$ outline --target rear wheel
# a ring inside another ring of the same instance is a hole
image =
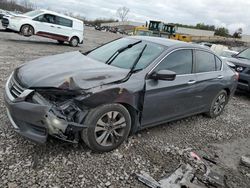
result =
[[[112,150],[116,148],[127,139],[130,131],[131,125],[131,118],[129,113],[126,108],[119,104],[106,104],[108,105],[103,105],[96,108],[90,111],[90,112],[83,123],[89,126],[89,127],[83,130],[81,136],[85,143],[93,150],[99,152],[107,152]]]
[[[224,90],[223,90],[219,92],[214,99],[210,107],[209,113],[208,111],[206,114],[207,116],[213,118],[217,117],[217,116],[221,115],[221,114],[223,111],[228,100],[228,96],[226,91]]]
[[[72,37],[70,40],[69,44],[71,45],[69,46],[76,47],[77,47],[79,43],[79,41],[78,37]]]
[[[34,28],[30,25],[24,25],[21,27],[21,31],[20,32],[23,36],[28,37],[33,35],[34,33]]]

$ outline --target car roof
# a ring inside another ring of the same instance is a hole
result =
[[[53,14],[57,16],[58,16],[69,19],[79,22],[84,22],[80,20],[69,16],[67,16],[63,14],[62,14],[52,11],[44,9],[40,9],[40,11],[45,12],[43,13]]]
[[[133,36],[129,37],[132,38],[145,41],[151,42],[166,46],[167,47],[181,47],[198,48],[203,49],[207,51],[208,49],[209,51],[209,49],[203,46],[197,44],[189,43],[181,41],[170,39],[159,37],[142,36]]]

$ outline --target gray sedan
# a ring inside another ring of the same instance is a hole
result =
[[[41,143],[45,143],[49,135],[71,142],[78,142],[81,138],[93,150],[103,152],[112,150],[120,145],[130,134],[142,129],[182,118],[196,114],[203,113],[213,118],[220,115],[228,101],[235,91],[237,84],[238,74],[225,64],[220,58],[207,48],[178,41],[160,38],[136,36],[118,39],[86,53],[72,52],[43,58],[29,62],[17,68],[8,79],[5,89],[5,99],[8,117],[17,132],[31,140]]]

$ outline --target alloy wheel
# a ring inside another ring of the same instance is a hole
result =
[[[126,122],[125,118],[120,112],[116,111],[111,111],[106,113],[97,121],[95,129],[95,137],[96,141],[99,145],[107,147],[108,146],[112,146],[119,142],[119,141],[123,139],[125,133],[125,129],[127,125]]]
[[[29,26],[25,26],[23,29],[23,35],[26,36],[31,36],[33,31],[32,32],[32,28]]]
[[[223,92],[222,94],[218,96],[214,104],[213,109],[214,114],[216,114],[216,115],[222,112],[222,110],[223,110],[226,103],[226,96]]]

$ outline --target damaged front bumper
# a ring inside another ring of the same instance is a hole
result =
[[[8,80],[6,84],[4,97],[7,110],[7,114],[10,121],[16,132],[25,137],[33,141],[40,143],[44,143],[47,141],[48,135],[50,135],[66,141],[73,142],[79,142],[79,132],[88,126],[75,122],[67,121],[67,118],[60,114],[41,95],[33,90],[23,90],[18,97],[12,95],[11,88],[13,84],[11,81],[11,76]],[[32,98],[32,102],[25,99]],[[83,116],[85,116],[87,112],[83,112]]]

